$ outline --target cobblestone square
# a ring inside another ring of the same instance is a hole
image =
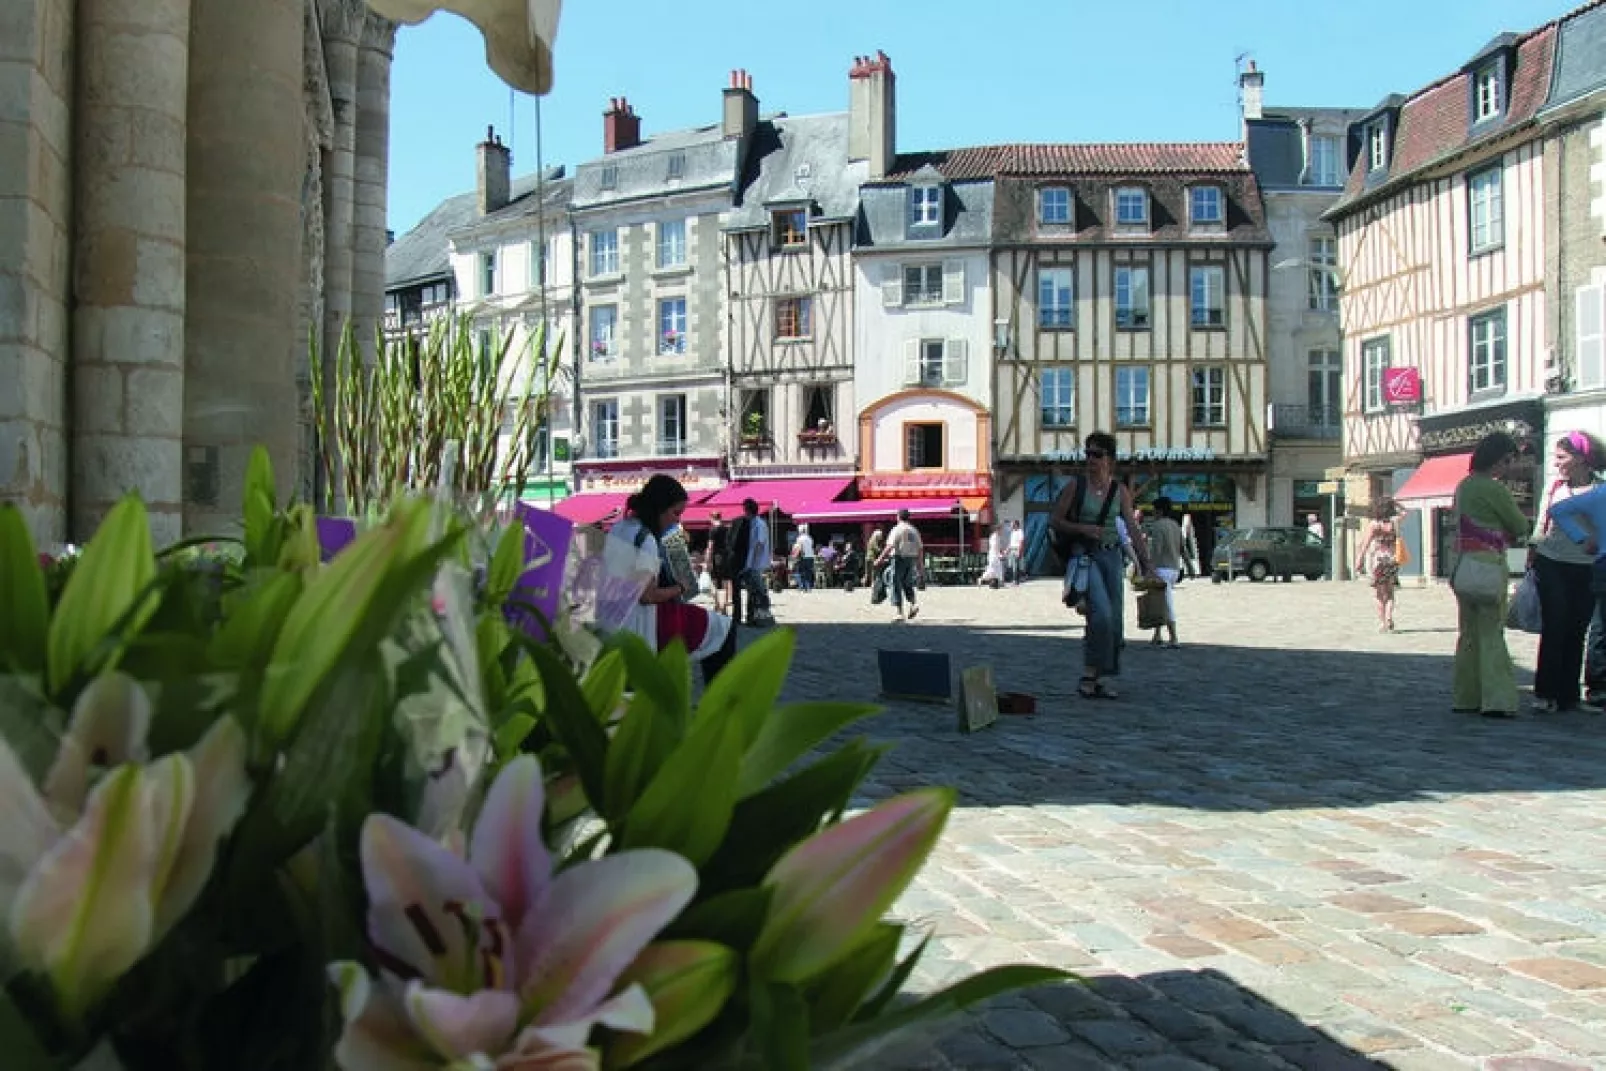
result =
[[[862,591],[777,595],[777,619],[799,630],[799,653],[788,697],[860,700],[877,695],[876,649],[944,650],[955,667],[991,664],[999,687],[1037,696],[1037,716],[1005,716],[980,734],[958,734],[954,707],[895,702],[860,732],[897,744],[866,785],[867,800],[932,782],[957,786],[961,797],[939,850],[896,910],[935,935],[917,979],[924,988],[990,965],[1031,960],[1075,969],[1086,983],[1024,994],[984,1008],[939,1041],[918,1039],[884,1055],[878,1066],[920,1068],[1176,1068],[1394,1067],[1587,1068],[1606,1064],[1606,719],[1582,714],[1495,721],[1451,713],[1448,693],[1456,607],[1444,588],[1403,590],[1394,634],[1377,633],[1369,590],[1357,583],[1213,584],[1195,579],[1178,590],[1183,649],[1157,649],[1130,632],[1116,702],[1076,698],[1080,628],[1048,580],[1001,591],[936,587],[923,593],[919,620],[898,625]],[[1532,672],[1535,637],[1510,635],[1522,681]]]

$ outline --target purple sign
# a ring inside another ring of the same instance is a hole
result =
[[[326,563],[355,540],[357,534],[356,521],[350,518],[324,517],[316,517],[315,524],[321,552],[321,562]]]
[[[514,506],[514,514],[525,530],[525,568],[510,597],[509,619],[536,638],[544,638],[545,632],[539,621],[526,607],[535,607],[549,622],[558,616],[568,555],[572,539],[573,523],[557,514],[520,502]]]

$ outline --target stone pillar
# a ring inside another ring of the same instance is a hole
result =
[[[75,10],[74,0],[3,0],[0,4],[0,501],[19,507],[38,542],[51,545],[67,539],[68,435],[67,393],[72,138],[71,124]]]
[[[332,0],[322,5],[324,53],[334,128],[332,145],[324,161],[323,175],[325,216],[324,313],[321,342],[326,374],[324,385],[327,397],[332,397],[334,363],[346,324],[351,320],[354,237],[356,146],[358,119],[358,46],[366,16],[365,0]]]
[[[181,537],[184,376],[186,114],[190,0],[79,0],[76,142],[72,363],[72,530],[75,540],[87,540],[111,506],[132,490],[146,501],[158,546]]]
[[[188,534],[237,530],[244,472],[254,445],[267,447],[283,496],[294,483],[299,448],[295,367],[298,286],[302,278],[300,194],[304,173],[303,0],[192,0],[189,124],[188,275],[185,384],[185,529]]]
[[[373,359],[377,332],[382,323],[385,288],[385,258],[387,243],[387,198],[390,118],[389,111],[391,68],[397,23],[370,13],[364,27],[359,58],[355,188],[354,255],[352,282],[353,326],[365,360]]]

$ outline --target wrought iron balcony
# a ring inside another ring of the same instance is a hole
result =
[[[1269,431],[1272,435],[1282,438],[1322,440],[1338,440],[1341,430],[1341,412],[1337,406],[1314,406],[1295,404],[1275,404],[1270,407]]]

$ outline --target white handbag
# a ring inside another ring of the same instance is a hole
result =
[[[1507,568],[1503,558],[1491,558],[1480,555],[1461,554],[1451,574],[1450,584],[1456,595],[1470,602],[1481,603],[1497,603],[1506,593],[1509,580]]]

